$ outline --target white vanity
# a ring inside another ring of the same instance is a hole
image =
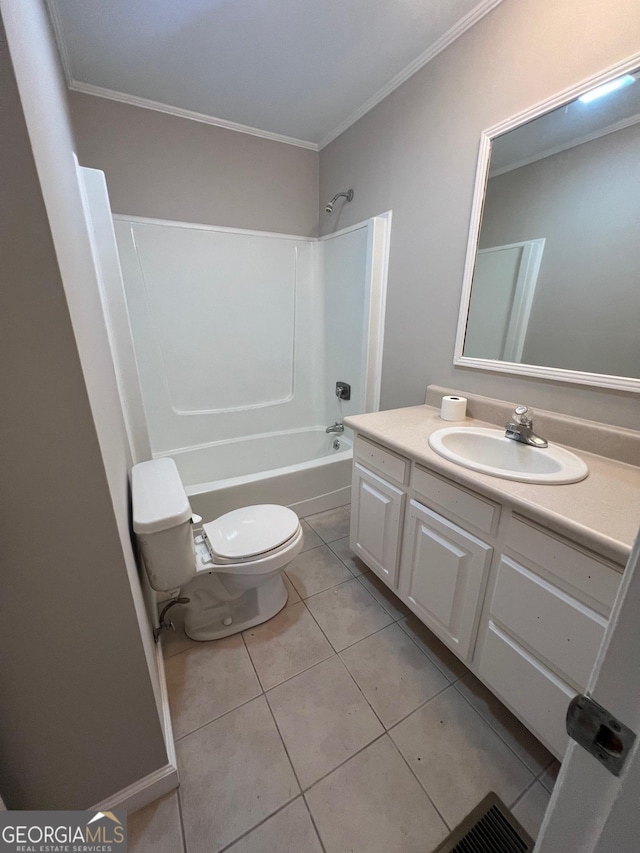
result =
[[[345,423],[355,431],[350,547],[401,599],[559,758],[567,745],[564,721],[569,700],[586,687],[608,620],[637,525],[640,506],[640,469],[630,464],[579,451],[591,470],[586,480],[568,485],[538,485],[509,481],[468,470],[441,457],[428,446],[429,434],[445,426],[436,407],[423,406],[351,417]],[[465,425],[481,427],[492,425],[467,417]]]

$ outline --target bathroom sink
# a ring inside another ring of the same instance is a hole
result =
[[[447,427],[434,432],[429,439],[429,446],[441,456],[464,467],[500,478],[540,484],[564,484],[580,481],[588,475],[588,467],[579,457],[560,447],[551,445],[546,448],[537,448],[505,437],[504,431],[496,429],[468,427]]]

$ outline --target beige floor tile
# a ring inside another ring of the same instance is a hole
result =
[[[551,795],[539,782],[536,782],[519,801],[512,810],[513,815],[530,835],[535,840],[539,832]]]
[[[291,760],[303,790],[331,771],[385,731],[339,658],[335,657],[312,668],[270,691],[267,697]]]
[[[392,617],[396,621],[410,614],[410,610],[380,578],[374,572],[370,571],[363,574],[358,578],[360,582]]]
[[[127,822],[128,848],[129,853],[180,853],[184,850],[178,803],[178,796],[176,791],[172,791],[144,808],[128,816]]]
[[[540,777],[541,784],[550,792],[552,792],[556,782],[561,766],[560,762],[555,759]]]
[[[347,582],[307,599],[306,604],[335,649],[339,651],[390,624],[393,620],[355,578]]]
[[[451,685],[389,732],[393,739],[424,786],[431,799],[450,827],[454,827],[492,789],[509,807],[528,786],[534,777],[491,728]]]
[[[350,503],[344,505],[343,508],[346,512],[350,514],[351,512],[351,505]]]
[[[345,537],[349,535],[350,515],[341,507],[334,509],[308,516],[305,520],[324,542],[331,542]]]
[[[468,669],[453,652],[448,649],[414,614],[398,623],[402,629],[406,632],[433,661],[451,682],[469,673]]]
[[[470,672],[454,685],[536,776],[553,760],[553,756],[535,736],[525,728],[509,710]]]
[[[322,848],[303,799],[299,797],[240,840],[227,849],[227,853],[322,853]]]
[[[241,636],[237,634],[223,639],[202,643],[166,660],[165,667],[174,734],[179,738],[260,694],[261,688]]]
[[[264,689],[268,689],[333,655],[333,649],[302,602],[300,602],[284,609],[269,621],[245,631],[243,635],[250,655]]]
[[[344,565],[327,546],[323,545],[314,549],[300,553],[286,568],[286,572],[294,587],[303,599],[341,583],[354,577]]]
[[[344,537],[344,538],[331,542],[329,546],[336,555],[346,566],[355,577],[369,571],[365,563],[351,551],[349,544],[349,536]]]
[[[278,810],[299,793],[299,788],[265,698],[261,696],[182,739],[177,745],[178,764],[181,783],[180,792],[186,844],[188,851],[216,853]]]
[[[288,598],[287,602],[286,607],[290,607],[292,605],[301,601],[301,599],[295,588],[286,574],[286,572],[283,572],[282,575],[288,594]]]
[[[384,736],[351,759],[308,791],[305,796],[327,853],[425,853],[432,850],[447,834],[447,829],[427,797],[388,738]]]
[[[318,535],[303,518],[300,521],[303,530],[304,538],[303,551],[309,550],[317,547],[323,544],[323,540]]]
[[[449,685],[449,682],[435,665],[395,623],[341,652],[341,658],[380,719],[387,728],[393,725]]]
[[[184,629],[184,607],[180,606],[174,606],[166,616],[173,622],[175,630],[171,630],[164,632],[161,636],[161,641],[163,656],[166,659],[189,648],[197,647],[200,643],[186,636]]]

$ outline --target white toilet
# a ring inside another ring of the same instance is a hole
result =
[[[150,584],[154,590],[190,599],[185,606],[185,631],[190,638],[203,641],[221,638],[266,621],[284,607],[288,596],[281,571],[303,548],[303,533],[298,517],[291,509],[276,505],[255,505],[229,512],[195,530],[191,507],[173,459],[166,457],[137,464],[132,469],[133,524]]]

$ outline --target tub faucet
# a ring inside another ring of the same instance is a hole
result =
[[[529,407],[523,406],[519,406],[514,409],[511,422],[506,425],[505,437],[534,447],[543,448],[548,446],[548,441],[540,437],[533,432],[533,412]]]
[[[329,434],[334,433],[344,433],[344,423],[336,421],[334,424],[326,428],[325,432]]]

